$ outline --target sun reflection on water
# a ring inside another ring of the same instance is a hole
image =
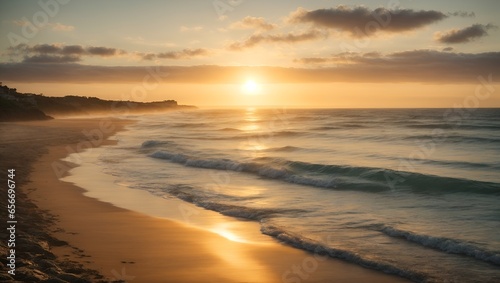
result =
[[[263,118],[257,113],[257,109],[253,107],[247,107],[244,113],[243,121],[239,128],[247,134],[249,138],[241,142],[238,148],[246,153],[244,155],[254,158],[262,157],[264,149],[265,150],[269,148],[262,143],[262,139],[268,135],[264,135],[263,130],[261,123]]]
[[[247,132],[251,132],[256,131],[260,129],[260,126],[256,124],[252,123],[253,124],[243,125],[245,126],[241,127],[241,130]]]

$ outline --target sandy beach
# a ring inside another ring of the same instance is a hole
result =
[[[98,278],[90,270],[96,271],[103,276],[102,281],[149,282],[408,282],[398,277],[377,272],[338,260],[327,258],[290,247],[275,241],[271,244],[242,243],[229,240],[217,234],[175,222],[125,210],[83,195],[84,190],[58,178],[74,165],[60,160],[72,152],[87,148],[88,145],[99,146],[114,143],[106,138],[121,130],[132,121],[89,119],[63,119],[47,121],[2,124],[1,150],[8,167],[15,166],[25,180],[17,190],[28,197],[25,201],[34,203],[37,207],[25,211],[31,213],[40,213],[55,216],[55,222],[42,228],[53,237],[68,244],[49,245],[45,248],[57,256],[56,262],[73,261],[85,268],[80,277],[92,281]],[[39,275],[42,280],[50,279],[51,274]],[[84,135],[82,131],[93,132],[95,137]],[[85,276],[85,272],[92,273],[94,277]],[[24,223],[26,229],[30,229],[29,223]],[[31,255],[26,250],[23,256]],[[31,267],[37,269],[37,262]],[[16,156],[25,160],[15,160]],[[21,209],[18,214],[25,213]]]

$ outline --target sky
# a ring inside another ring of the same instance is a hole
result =
[[[40,93],[50,96],[79,95],[118,100],[153,101],[175,99],[180,103],[205,107],[262,106],[347,108],[482,107],[500,107],[499,83],[500,65],[500,35],[498,15],[500,0],[461,1],[394,0],[376,1],[338,1],[316,0],[301,1],[223,0],[151,1],[107,0],[66,0],[12,1],[0,0],[0,82],[23,92]]]

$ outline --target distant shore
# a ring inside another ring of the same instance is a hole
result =
[[[184,105],[180,105],[174,100],[168,100],[148,102],[105,100],[95,97],[69,95],[62,97],[54,97],[31,93],[20,93],[14,88],[10,88],[0,83],[0,122],[9,121],[25,121],[48,120],[58,117],[68,117],[98,115],[106,115],[106,116],[162,112],[174,110],[187,109],[196,109],[196,106]]]
[[[130,122],[116,119],[101,121],[97,119],[57,119],[47,121],[8,123],[0,123],[1,134],[0,153],[6,167],[15,167],[19,177],[18,200],[20,233],[29,240],[19,244],[18,251],[16,280],[35,282],[56,278],[69,282],[80,280],[91,282],[106,282],[122,280],[129,282],[377,282],[409,282],[403,279],[367,269],[337,260],[329,259],[277,243],[263,246],[255,244],[234,242],[210,232],[190,227],[168,220],[155,218],[116,207],[85,196],[82,189],[68,183],[60,181],[58,177],[73,165],[59,160],[72,152],[91,146],[98,146],[113,143],[105,139],[121,129]],[[1,279],[12,281],[3,265]],[[97,133],[100,128],[103,135],[84,135],[82,131]]]

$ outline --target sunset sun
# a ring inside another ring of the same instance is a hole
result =
[[[255,94],[259,93],[260,89],[261,89],[260,85],[253,80],[249,80],[245,82],[242,87],[243,92],[247,94]]]

